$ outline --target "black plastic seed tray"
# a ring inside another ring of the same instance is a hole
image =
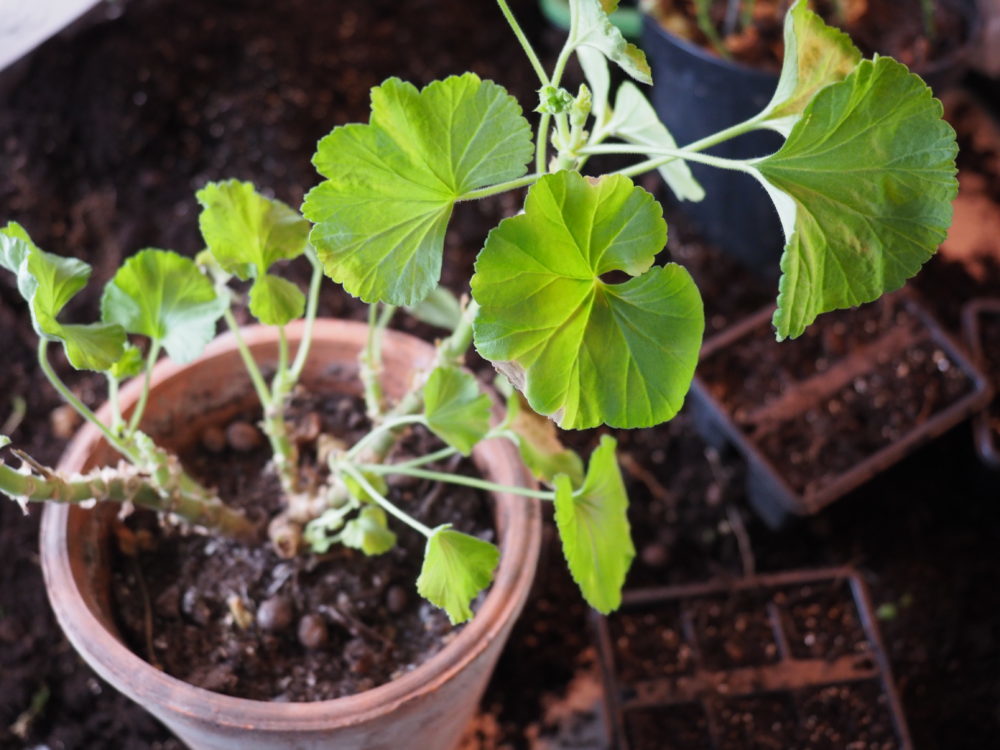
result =
[[[996,392],[996,384],[1000,382],[1000,311],[1000,298],[980,298],[967,303],[963,310],[963,330],[966,343],[976,364],[987,374]],[[1000,423],[1000,404],[995,397],[991,404],[973,417],[973,434],[977,452],[981,460],[992,469],[1000,469],[1000,446],[998,442],[998,427]]]
[[[775,342],[771,325],[772,305],[705,342],[690,399],[696,430],[717,449],[733,445],[747,459],[747,492],[753,507],[774,528],[795,517],[813,514],[983,408],[992,396],[987,377],[912,295],[899,292],[871,305],[821,316],[799,340]]]
[[[911,741],[864,584],[852,569],[841,568],[757,576],[737,581],[627,591],[621,609],[608,617],[593,616],[606,690],[607,725],[613,750],[746,750],[752,748],[828,750],[912,750]]]

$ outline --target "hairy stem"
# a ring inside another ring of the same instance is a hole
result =
[[[359,357],[360,368],[359,373],[362,383],[367,416],[374,421],[378,419],[383,414],[383,393],[380,380],[381,370],[381,330],[379,326],[378,303],[369,304],[368,327],[366,343]]]
[[[152,339],[146,360],[143,377],[143,386],[139,400],[133,411],[131,418],[128,423],[127,432],[129,434],[134,433],[138,428],[144,414],[148,401],[152,370],[159,356],[162,344],[158,339]]]
[[[320,290],[323,276],[323,268],[312,249],[307,249],[305,254],[313,268],[307,299],[305,322],[302,336],[289,376],[290,387],[294,387],[300,379],[311,348],[314,325],[317,315]]]
[[[134,467],[98,470],[83,476],[68,476],[55,472],[49,472],[43,477],[21,473],[0,462],[0,491],[17,500],[35,502],[49,501],[76,504],[92,500],[120,503],[128,502],[160,512],[174,514],[193,524],[215,530],[226,536],[249,542],[258,539],[260,530],[241,513],[224,505],[217,497],[204,498],[186,494],[177,488],[166,492]]]
[[[457,200],[457,202],[476,200],[502,193],[522,187],[531,185],[539,179],[545,173],[543,168],[536,173],[495,185],[471,191],[460,196]]]
[[[497,0],[498,5],[518,41],[522,47],[538,77],[542,86],[546,86],[549,82],[548,77],[537,55],[509,7],[508,3],[504,0]]]
[[[353,478],[361,488],[387,512],[428,538],[434,534],[433,530],[403,511],[377,491],[355,467],[349,464],[345,464],[341,468],[343,472]]]
[[[367,471],[373,474],[384,475],[398,474],[436,481],[466,486],[493,492],[505,492],[543,500],[554,500],[555,495],[554,491],[534,490],[513,486],[503,485],[476,478],[451,473],[428,470],[400,464],[365,464],[358,467],[361,471]]]

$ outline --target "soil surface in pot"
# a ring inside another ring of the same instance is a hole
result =
[[[953,54],[967,41],[970,32],[961,0],[935,0],[932,20],[928,26],[923,15],[923,0],[814,0],[809,4],[827,23],[845,30],[866,58],[875,53],[892,57],[918,71]],[[710,17],[729,57],[741,63],[760,69],[780,71],[784,50],[783,28],[785,13],[790,3],[785,0],[744,0],[738,12],[730,15],[728,9],[733,3],[717,0],[711,3]],[[716,54],[720,54],[697,23],[696,0],[658,0],[654,14],[668,31],[698,44]]]
[[[804,494],[815,493],[846,471],[899,440],[972,391],[975,384],[944,347],[929,338],[927,326],[899,300],[885,299],[863,307],[822,316],[798,339],[778,343],[768,320],[731,344],[717,350],[702,360],[697,374],[735,422],[749,436],[793,489]]]
[[[174,676],[205,689],[255,700],[316,701],[351,695],[381,685],[423,663],[457,633],[443,612],[416,595],[414,583],[419,575],[426,539],[390,518],[389,527],[398,535],[396,548],[373,557],[335,543],[325,555],[281,559],[269,545],[248,546],[222,539],[162,529],[153,514],[135,513],[119,531],[118,553],[113,578],[113,597],[127,642],[136,653]],[[255,426],[260,413],[247,412],[225,427],[206,430],[200,443],[181,453],[182,462],[201,482],[217,488],[224,503],[244,509],[252,517],[271,516],[280,510],[280,485],[268,465],[271,449]],[[431,528],[446,524],[495,543],[488,501],[476,490],[405,479],[389,483],[389,498]],[[289,408],[293,433],[308,429],[352,445],[365,431],[364,404],[348,396],[333,398],[298,398]],[[413,431],[391,458],[403,460],[440,449],[441,443],[422,428]],[[322,481],[328,473],[316,464],[315,451],[305,447],[303,454],[303,481]],[[470,461],[462,461],[445,468],[474,474]]]
[[[990,376],[995,390],[1000,383],[1000,315],[985,313],[979,317],[980,344],[983,357],[983,364]],[[995,397],[989,408],[989,422],[993,436],[994,443],[1000,443],[1000,398]]]
[[[0,215],[24,223],[42,248],[82,257],[96,265],[92,286],[72,302],[71,315],[96,317],[101,286],[122,257],[144,246],[168,247],[190,254],[200,249],[193,192],[207,179],[248,178],[294,206],[317,178],[309,162],[316,140],[334,124],[368,117],[368,87],[393,74],[421,83],[467,69],[501,82],[528,104],[538,84],[502,22],[486,6],[455,0],[374,0],[370,2],[217,0],[210,7],[178,0],[130,0],[121,18],[45,44],[31,58],[0,110],[0,189]],[[705,446],[685,415],[656,430],[619,432],[638,554],[629,585],[701,582],[717,576],[849,563],[863,570],[883,619],[881,625],[917,749],[983,750],[998,737],[1000,591],[1000,482],[982,473],[965,430],[956,430],[813,519],[779,533],[762,526],[745,504],[741,461]],[[37,507],[25,518],[12,502],[0,507],[0,749],[46,747],[56,750],[180,750],[180,744],[148,714],[108,687],[85,666],[62,636],[47,605],[37,557]],[[470,750],[606,750],[599,705],[601,690],[584,607],[550,527],[534,592],[508,644],[465,746]],[[9,393],[27,398],[30,415],[11,433],[18,444],[49,463],[58,460],[72,423],[37,368],[29,316],[7,274],[0,275],[0,420],[7,419]],[[707,303],[708,332],[716,332],[775,298],[771,284],[763,286],[670,218],[670,255],[693,270]],[[915,281],[942,320],[957,329],[959,309],[970,297],[1000,295],[994,231],[977,244],[975,264],[948,253],[929,262]],[[520,208],[517,196],[459,205],[446,244],[444,275],[456,292],[487,232],[499,218]],[[973,180],[996,186],[1000,173],[994,144],[981,142],[982,121],[968,116],[958,126],[963,196]],[[545,29],[533,0],[511,2],[544,57],[552,62],[562,35]],[[60,372],[91,407],[103,401],[102,382],[59,364]],[[322,313],[363,319],[364,311],[328,284],[321,302]],[[995,192],[985,191],[978,224],[1000,218]],[[580,448],[592,447],[596,437],[574,437]],[[304,281],[309,272],[294,265],[288,271]],[[655,176],[642,184],[658,189]]]

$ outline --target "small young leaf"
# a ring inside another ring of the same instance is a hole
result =
[[[531,129],[518,104],[501,86],[470,73],[429,84],[422,90],[393,77],[371,91],[372,113],[369,124],[353,124],[336,128],[320,142],[312,163],[327,180],[308,193],[302,210],[315,225],[310,236],[328,275],[362,300],[412,306],[429,294],[439,281],[445,231],[455,201],[466,192],[523,176],[532,154]]]
[[[126,343],[124,350],[119,360],[112,365],[108,370],[109,374],[119,380],[123,380],[137,375],[143,370],[144,364],[144,359],[142,351],[137,347],[130,343]]]
[[[784,35],[784,60],[776,92],[765,110],[765,124],[787,136],[814,95],[825,86],[842,80],[856,68],[863,57],[846,33],[824,23],[820,17],[809,9],[806,0],[798,0],[785,16]]]
[[[635,553],[627,515],[628,499],[615,455],[616,440],[604,434],[599,446],[592,454],[583,487],[575,493],[569,477],[562,475],[556,477],[555,518],[565,556],[571,573],[588,603],[604,615],[618,608],[621,602],[621,589]]]
[[[357,500],[364,503],[374,503],[376,501],[351,474],[345,473],[342,477],[347,490],[350,495]],[[384,476],[364,471],[362,473],[364,478],[374,490],[384,497],[388,494],[388,485]]]
[[[422,300],[414,305],[405,308],[411,315],[422,322],[451,331],[455,330],[462,318],[462,307],[458,299],[452,292],[445,287],[439,285]]]
[[[603,126],[611,114],[609,97],[610,93],[610,76],[606,57],[599,50],[584,46],[576,50],[578,59],[592,93],[592,114],[598,127]]]
[[[251,183],[234,180],[209,184],[197,192],[196,197],[203,208],[199,218],[199,226],[209,250],[223,269],[243,280],[255,279],[250,295],[250,311],[257,319],[268,325],[283,325],[304,314],[305,295],[290,283],[268,275],[269,268],[277,261],[294,259],[305,251],[311,225],[297,212],[282,202],[261,196]]]
[[[346,516],[353,508],[351,504],[347,504],[338,508],[329,508],[320,515],[307,523],[303,531],[303,539],[312,551],[318,554],[325,554],[338,539],[336,534],[344,525]]]
[[[363,551],[367,555],[371,556],[381,554],[390,550],[396,545],[397,538],[395,533],[388,528],[386,513],[378,506],[369,505],[362,508],[357,516],[347,522],[340,537],[341,542],[346,546]]]
[[[957,193],[955,131],[941,118],[942,107],[922,80],[889,57],[862,62],[843,82],[831,84],[817,93],[779,152],[757,163],[758,177],[775,201],[787,239],[774,323],[779,339],[798,336],[820,313],[860,305],[898,288],[928,260],[945,237],[952,218],[952,201]]]
[[[452,624],[459,624],[472,618],[471,602],[492,580],[494,571],[499,561],[499,550],[495,545],[452,529],[449,524],[437,528],[427,542],[424,561],[417,584],[419,594],[435,605],[445,610]]]
[[[659,118],[654,108],[634,84],[627,81],[620,86],[616,95],[614,110],[608,127],[613,135],[627,142],[642,146],[673,149],[678,148],[675,139]],[[679,158],[658,168],[659,173],[679,200],[701,201],[705,196],[704,190],[694,177],[685,161]]]
[[[573,172],[564,171],[544,176],[529,190],[524,214],[504,220],[490,235],[477,261],[471,289],[481,308],[474,324],[475,347],[524,392],[532,408],[567,428],[587,428],[603,423],[618,427],[647,427],[672,418],[681,407],[697,362],[704,324],[702,300],[688,272],[677,264],[649,268],[667,240],[660,205],[646,192],[621,175],[588,180]],[[635,277],[621,284],[606,282],[602,275],[621,270]]]
[[[535,478],[550,483],[560,474],[568,475],[574,488],[580,486],[585,478],[582,460],[574,451],[565,447],[558,439],[554,422],[535,413],[527,404],[522,394],[515,390],[507,398],[507,428],[516,436],[516,440],[522,459]]]
[[[171,358],[180,363],[189,362],[198,357],[215,334],[217,321],[223,314],[229,301],[219,295],[210,280],[201,273],[193,261],[174,252],[149,248],[143,250],[129,258],[105,287],[101,302],[102,317],[106,322],[119,324],[129,333],[142,335],[162,343]]]
[[[119,325],[99,323],[84,325],[59,323],[57,318],[63,308],[87,283],[92,269],[87,263],[74,258],[65,258],[42,251],[33,243],[25,230],[18,224],[11,222],[0,232],[0,266],[16,274],[19,292],[29,304],[34,329],[41,338],[62,342],[69,362],[74,368],[101,371],[108,369],[120,358],[125,344],[125,332]]]
[[[574,22],[574,34],[572,41],[575,47],[588,46],[598,50],[618,65],[630,76],[644,83],[652,84],[651,70],[643,52],[635,45],[627,42],[621,32],[611,21],[609,15],[618,7],[618,0],[569,0]]]
[[[464,455],[468,455],[472,449],[488,432],[491,404],[488,396],[481,392],[474,376],[455,367],[438,367],[431,374],[424,387],[425,412],[428,427],[439,437]]]

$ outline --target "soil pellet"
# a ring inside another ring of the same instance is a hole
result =
[[[314,650],[321,648],[328,642],[328,628],[325,620],[321,615],[315,614],[307,614],[300,619],[297,632],[299,642],[307,649]]]
[[[291,625],[294,613],[292,605],[288,598],[280,595],[265,600],[258,608],[256,616],[258,626],[265,631],[278,632],[286,629]]]
[[[232,449],[241,452],[248,452],[258,447],[262,441],[262,437],[258,429],[248,422],[242,421],[237,421],[230,424],[226,430],[226,438],[229,444]]]
[[[407,606],[409,597],[406,590],[401,585],[393,585],[388,590],[386,596],[386,605],[389,612],[394,614],[398,614],[404,611]]]

